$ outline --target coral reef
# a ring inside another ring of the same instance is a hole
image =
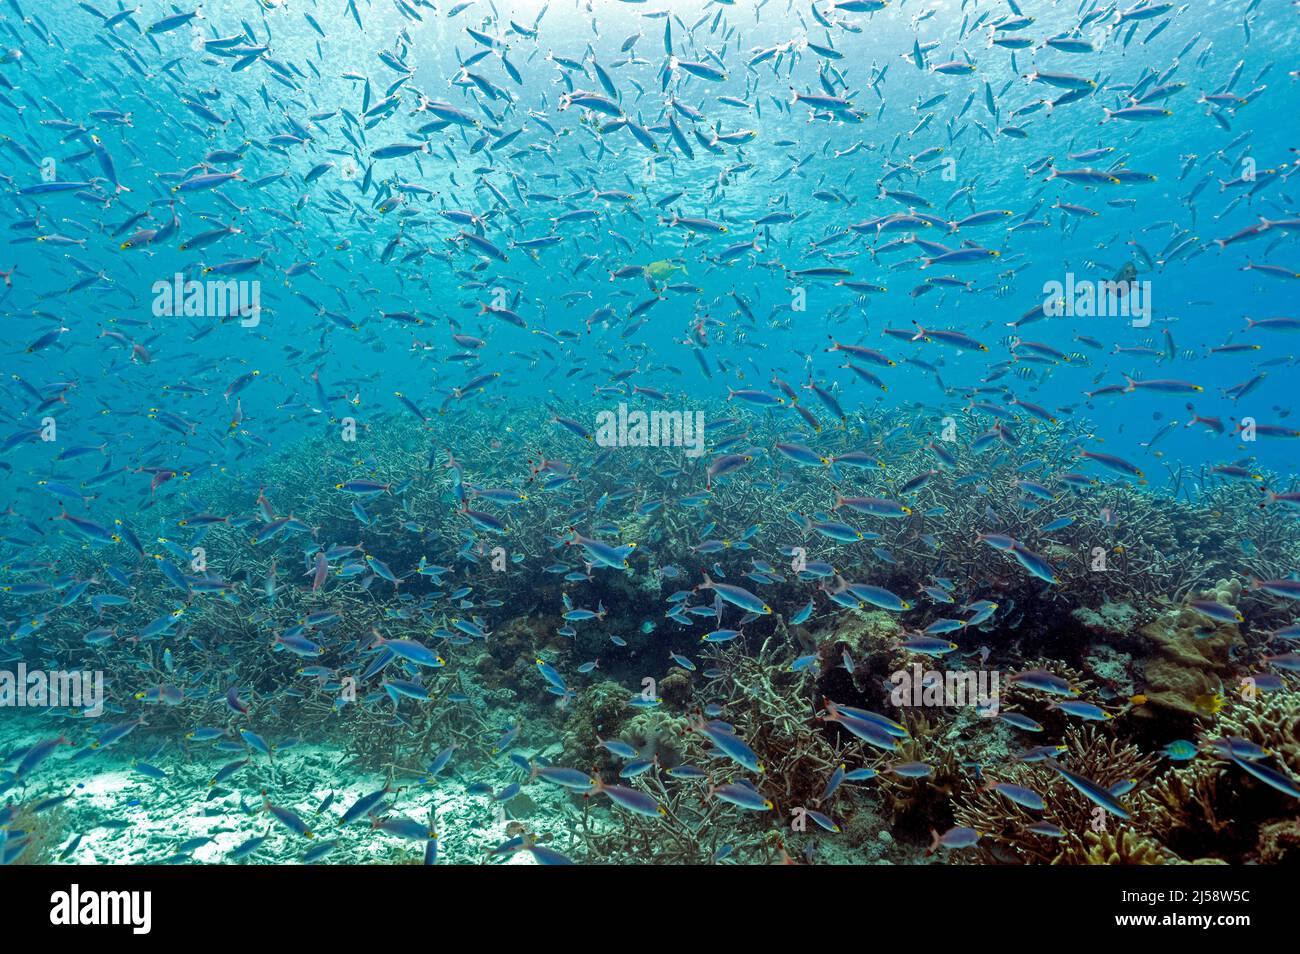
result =
[[[1178,863],[1159,843],[1128,828],[1123,828],[1116,833],[1109,830],[1095,831],[1085,831],[1080,839],[1069,844],[1052,860],[1051,864],[1098,865],[1158,865]]]
[[[1100,847],[1086,836],[1098,835],[1126,825],[1072,787],[1065,779],[1041,762],[1013,761],[990,771],[989,777],[999,782],[1010,782],[1036,791],[1046,804],[1043,812],[1033,811],[986,787],[954,798],[954,812],[958,824],[976,829],[988,840],[987,854],[992,861],[1047,862],[1074,863]],[[1140,786],[1158,765],[1158,759],[1093,727],[1071,727],[1063,734],[1064,751],[1058,757],[1070,770],[1108,789],[1120,782]],[[1027,830],[1038,821],[1058,825],[1061,837],[1052,837]],[[1120,849],[1138,851],[1136,842],[1114,844]],[[1153,847],[1146,846],[1139,854],[1150,857]]]
[[[541,760],[616,781],[625,764],[598,743],[618,737],[656,765],[626,784],[653,795],[666,811],[661,819],[633,815],[598,795],[556,797],[574,833],[562,849],[581,860],[918,861],[932,830],[967,824],[984,834],[978,846],[947,857],[1005,864],[1294,859],[1294,801],[1204,749],[1190,762],[1166,763],[1149,754],[1174,738],[1242,737],[1273,751],[1272,765],[1300,774],[1296,689],[1239,699],[1242,677],[1258,671],[1270,630],[1290,622],[1283,606],[1244,586],[1241,551],[1213,528],[1214,513],[1232,519],[1254,546],[1247,572],[1281,578],[1300,562],[1296,530],[1210,478],[1185,483],[1180,500],[1163,500],[1119,482],[1062,494],[1057,510],[1080,525],[1103,504],[1119,515],[1114,524],[1040,541],[1031,513],[1018,506],[1011,465],[998,463],[987,494],[971,495],[937,477],[924,491],[926,505],[943,510],[944,552],[931,548],[924,508],[881,529],[892,560],[871,568],[870,581],[914,598],[918,582],[943,575],[964,598],[998,603],[994,616],[954,634],[961,651],[939,661],[907,651],[902,643],[949,609],[928,605],[903,612],[837,607],[825,595],[831,583],[768,567],[763,596],[781,611],[749,618],[735,642],[701,647],[698,629],[662,615],[663,598],[690,590],[719,557],[697,553],[699,527],[679,509],[615,518],[593,534],[641,544],[628,559],[633,571],[561,564],[562,574],[540,568],[568,554],[566,530],[533,495],[513,509],[506,572],[494,569],[488,541],[467,542],[463,520],[446,505],[450,478],[427,466],[419,427],[385,418],[371,425],[373,478],[387,483],[418,473],[399,499],[382,496],[367,504],[378,526],[421,515],[416,529],[402,534],[363,531],[362,549],[398,568],[438,560],[454,566],[455,584],[412,573],[400,585],[333,567],[318,591],[286,584],[272,551],[249,546],[249,525],[217,521],[204,534],[209,573],[227,586],[182,598],[160,573],[140,572],[133,578],[133,605],[175,607],[185,637],[88,645],[83,634],[101,624],[126,637],[150,622],[126,607],[97,614],[75,605],[38,634],[41,654],[123,675],[109,683],[107,703],[126,718],[146,715],[140,742],[181,738],[196,726],[217,726],[229,751],[244,752],[237,732],[250,726],[277,745],[328,740],[346,753],[340,767],[377,772],[397,787],[425,784],[434,755],[454,746],[458,772],[533,785],[522,766]],[[341,468],[325,441],[312,438],[239,482],[196,476],[131,520],[140,539],[164,538],[197,509],[237,513],[258,486],[275,485],[277,512],[300,514],[321,539],[339,539],[356,529],[345,498],[312,488],[334,486]],[[968,668],[977,660],[1004,673],[1051,671],[1113,718],[1083,730],[1042,694],[1003,679],[1000,709],[1042,721],[1041,739],[959,706],[893,708],[888,679],[919,660],[938,670]],[[1043,764],[1016,756],[1042,739],[1065,743],[1062,764],[1103,785],[1137,779],[1127,796],[1132,822],[1093,831],[1097,808]],[[1029,541],[1057,565],[1062,585],[1046,587],[976,538],[987,526],[986,507],[1008,515],[998,529]],[[891,715],[909,730],[894,752],[883,753],[821,715],[827,700]],[[761,487],[744,473],[712,488],[711,515],[720,526],[745,525]],[[105,559],[87,546],[50,540],[32,547],[32,564],[57,563],[70,580],[91,578]],[[706,713],[732,726],[763,763],[762,773],[744,773],[693,728]],[[431,671],[400,662],[364,676],[383,638],[427,640],[448,663]],[[854,551],[811,541],[792,523],[771,531],[770,550],[800,544],[848,578],[867,576]],[[283,652],[270,637],[326,608],[331,619],[307,630],[326,647],[318,660]],[[769,811],[742,810],[710,795],[710,788],[743,777],[774,805]],[[815,469],[782,506],[813,513],[839,488]],[[995,779],[1041,791],[1048,810],[1032,813],[985,787]],[[854,420],[832,439],[848,448],[903,419],[887,410],[876,423]],[[569,629],[554,608],[574,592],[607,617]],[[1214,623],[1188,606],[1198,597],[1241,608],[1249,623]],[[926,445],[905,432],[894,448],[902,473],[926,467]],[[505,809],[528,832],[539,794],[532,786]],[[791,828],[796,809],[819,811],[840,831]],[[615,456],[600,483],[611,494],[635,478]],[[827,792],[838,766],[881,773]],[[1099,539],[1115,572],[1093,572],[1085,558]],[[538,657],[556,666],[568,682],[561,692],[538,674]],[[656,705],[630,706],[646,679],[654,680]],[[680,495],[691,488],[667,476],[648,493]],[[914,761],[930,767],[926,776],[912,779],[889,769]],[[1036,820],[1061,825],[1062,839],[1025,831]],[[669,769],[697,765],[707,778],[675,779]],[[471,607],[443,601],[460,587],[472,588]],[[446,421],[448,443],[470,440],[457,421]],[[788,617],[811,599],[814,611],[797,626]],[[226,698],[232,687],[248,714],[235,713]],[[391,691],[393,679],[406,682],[415,699]],[[457,623],[480,625],[487,638],[468,635]],[[1043,442],[1043,455],[1063,453],[1055,442]],[[739,567],[741,547],[726,542]]]
[[[1244,644],[1237,625],[1226,623],[1211,624],[1205,617],[1188,607],[1166,611],[1139,631],[1150,644],[1150,655],[1140,665],[1146,687],[1144,692],[1151,706],[1184,716],[1206,715],[1211,700],[1232,677],[1232,652]],[[1239,585],[1225,581],[1223,587],[1201,594],[1200,598],[1216,600],[1224,605],[1235,606],[1240,593]]]
[[[65,807],[59,806],[40,812],[35,805],[28,803],[15,806],[11,805],[0,811],[0,860],[0,864],[15,865],[43,865],[52,863],[56,858],[63,838],[68,829],[69,815]]]
[[[1170,768],[1134,798],[1135,816],[1166,844],[1187,855],[1211,856],[1234,862],[1275,858],[1294,851],[1292,838],[1300,812],[1295,800],[1254,778],[1219,755],[1211,744],[1196,759]],[[1223,739],[1242,739],[1270,753],[1270,764],[1294,780],[1300,777],[1300,690],[1291,689],[1282,692],[1262,694],[1253,699],[1232,699],[1205,727],[1200,739],[1209,744]],[[1253,819],[1253,824],[1241,825],[1241,819]]]

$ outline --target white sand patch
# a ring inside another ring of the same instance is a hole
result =
[[[129,864],[166,862],[232,863],[231,853],[250,839],[267,835],[265,842],[242,863],[300,863],[305,852],[322,842],[338,841],[320,863],[422,863],[425,844],[378,831],[365,818],[342,828],[338,820],[357,800],[385,786],[384,776],[337,768],[348,757],[342,749],[320,744],[299,744],[276,754],[273,766],[262,754],[251,754],[249,764],[218,787],[210,784],[218,769],[245,756],[207,746],[170,747],[149,763],[167,774],[166,780],[151,778],[136,768],[137,740],[133,739],[74,762],[75,746],[62,747],[32,773],[25,788],[13,788],[4,799],[26,802],[73,792],[62,807],[65,827],[52,851],[56,856],[80,833],[81,841],[62,862],[72,864]],[[510,762],[487,765],[460,776],[454,763],[432,784],[399,779],[384,802],[387,815],[402,815],[424,824],[433,808],[439,863],[537,863],[528,851],[494,858],[491,851],[515,836],[520,826],[554,849],[568,853],[571,821],[577,817],[566,792],[541,782],[525,782],[522,795],[504,808],[488,795],[468,792],[471,781],[499,791],[522,775]],[[29,719],[0,721],[0,753],[8,754],[58,734],[56,728]],[[294,811],[313,833],[312,839],[291,831],[264,808],[264,791],[274,805]],[[332,793],[333,801],[323,813],[317,810]]]

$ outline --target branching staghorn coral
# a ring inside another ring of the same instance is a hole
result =
[[[554,426],[541,409],[498,434],[477,433],[455,417],[418,422],[379,415],[364,430],[365,458],[325,435],[288,448],[254,473],[198,475],[170,482],[150,509],[129,517],[148,555],[139,558],[124,542],[105,549],[59,538],[31,549],[34,561],[56,563],[71,578],[90,579],[112,560],[131,572],[131,607],[95,614],[85,601],[12,645],[20,652],[69,660],[110,673],[109,703],[128,717],[148,714],[139,736],[177,738],[196,725],[254,728],[271,741],[344,735],[357,763],[401,776],[421,774],[433,752],[454,743],[468,765],[489,758],[505,724],[483,718],[484,700],[507,722],[511,710],[530,717],[550,698],[530,668],[533,651],[569,662],[601,656],[600,672],[622,687],[662,673],[664,648],[693,653],[699,632],[665,619],[649,635],[637,627],[664,595],[693,586],[720,556],[699,551],[701,522],[690,507],[661,507],[578,528],[612,542],[637,542],[631,572],[585,567],[577,548],[564,546],[570,520],[596,497],[634,490],[638,500],[672,499],[704,490],[704,471],[678,448],[662,448],[664,468],[650,476],[613,453],[589,471],[590,448]],[[1131,605],[1141,625],[1223,580],[1286,576],[1300,561],[1300,532],[1262,507],[1250,488],[1208,478],[1177,500],[1161,499],[1122,481],[1053,490],[1057,498],[1037,510],[1023,506],[1014,466],[994,453],[976,454],[964,442],[982,423],[971,413],[952,452],[986,477],[977,487],[957,484],[943,468],[906,501],[913,513],[896,521],[837,513],[874,534],[891,560],[877,559],[862,545],[836,545],[777,512],[758,527],[755,550],[777,565],[761,592],[777,612],[745,624],[745,637],[717,659],[727,676],[711,681],[672,670],[662,711],[680,718],[702,703],[714,701],[768,765],[759,783],[781,816],[758,820],[734,809],[738,829],[758,834],[785,827],[790,806],[815,807],[836,764],[878,766],[913,759],[936,766],[935,778],[913,784],[887,776],[852,791],[883,790],[887,808],[919,826],[946,822],[945,798],[974,799],[972,773],[953,762],[988,760],[944,738],[948,714],[913,724],[913,736],[889,759],[815,718],[825,682],[833,678],[864,696],[838,700],[875,709],[875,677],[904,658],[872,639],[855,641],[857,672],[834,671],[840,642],[849,643],[859,614],[841,610],[772,556],[797,545],[847,578],[890,587],[919,606],[887,617],[893,632],[914,631],[948,611],[916,597],[917,582],[948,576],[963,599],[994,598],[1007,614],[962,637],[963,645],[990,644],[1005,659],[1032,646],[1076,686],[1092,689],[1080,668],[1086,628],[1069,614],[1080,606]],[[837,493],[895,495],[905,480],[935,467],[930,434],[899,411],[857,417],[827,432],[823,453],[873,449],[890,459],[888,471],[802,469],[796,482],[786,464],[748,468],[712,485],[708,515],[739,573],[749,564],[738,539],[770,498],[773,475],[783,481],[782,510],[803,517],[832,510]],[[430,700],[394,702],[381,686],[383,674],[360,680],[376,636],[418,638],[449,659],[448,671],[398,668],[427,689]],[[568,644],[554,637],[559,619],[532,617],[576,588],[543,567],[556,561],[586,572],[581,599],[612,609],[603,626],[583,627]],[[459,472],[473,507],[476,487],[506,479],[528,499],[497,510],[511,530],[500,537],[476,531],[456,506],[452,481]],[[413,573],[421,560],[450,567],[455,586],[468,586],[491,635],[487,642],[447,637],[460,610],[444,597],[453,585]],[[1034,580],[1010,557],[977,540],[979,531],[1006,532],[1047,556],[1062,578],[1058,588]],[[229,584],[217,592],[183,593],[157,571],[163,558],[198,576],[179,553],[200,542],[206,552],[206,571]],[[261,486],[277,515],[293,514],[309,526],[284,547],[249,542],[266,525],[254,504]],[[274,636],[324,609],[338,619],[307,632],[327,647],[318,660],[275,649]],[[1288,620],[1282,601],[1242,589],[1247,646],[1259,646],[1258,632]],[[1028,422],[1019,437],[1053,471],[1081,468],[1058,435]],[[362,502],[371,522],[360,530],[340,482],[361,475],[394,487]],[[360,547],[312,587],[311,555],[319,546],[346,544]],[[134,642],[150,619],[136,609],[170,606],[184,610],[163,638]],[[369,572],[341,574],[341,563],[370,554],[404,576],[399,587]],[[809,647],[799,632],[821,650],[821,676],[784,672]],[[754,426],[747,440],[760,448],[782,435],[784,422],[775,416]],[[1011,834],[1013,852],[1048,860],[1052,845]],[[816,613],[803,630],[787,631],[783,618],[813,597]],[[162,687],[181,691],[183,703],[147,705],[135,695]],[[229,517],[197,533],[180,522],[202,511]],[[501,462],[531,462],[533,475],[500,478]],[[503,545],[513,561],[504,575],[490,566],[493,546]],[[826,813],[852,813],[856,802],[845,787]],[[107,644],[87,645],[85,633],[102,626],[116,631]],[[49,599],[38,595],[22,602],[23,615],[39,617]],[[1071,527],[1044,536],[1046,516],[1075,518]],[[624,636],[632,653],[602,652],[612,632]],[[1217,798],[1216,787],[1191,779],[1189,797]],[[1088,561],[1099,546],[1113,571],[1093,572]],[[251,712],[236,715],[224,699],[232,687]],[[355,702],[339,705],[346,677],[357,679]],[[583,483],[541,464],[563,460]],[[569,712],[558,707],[542,721],[564,726]],[[577,750],[565,753],[565,763],[591,769]],[[458,470],[446,466],[444,447],[456,447]],[[720,403],[705,414],[724,421],[732,412]],[[709,765],[696,739],[686,754]],[[535,750],[548,739],[521,739]]]
[[[1091,847],[1085,836],[1128,826],[1127,822],[1110,815],[1076,789],[1060,775],[1042,762],[1012,761],[986,770],[989,781],[1009,782],[1029,788],[1041,795],[1046,807],[1040,812],[1031,810],[988,788],[953,799],[957,824],[974,828],[987,840],[980,843],[990,860],[1012,860],[1024,863],[1045,863],[1063,855],[1086,853]],[[1095,727],[1069,727],[1064,734],[1065,751],[1059,757],[1060,763],[1071,771],[1108,789],[1120,782],[1133,781],[1139,787],[1155,769],[1159,760]],[[1028,826],[1043,821],[1058,825],[1064,835],[1055,838],[1028,831]]]
[[[788,817],[794,808],[819,806],[827,782],[838,765],[874,761],[863,753],[861,743],[834,740],[815,719],[821,701],[815,697],[814,678],[809,672],[788,673],[788,650],[778,650],[771,639],[752,655],[735,648],[715,650],[713,657],[720,676],[710,684],[710,695],[722,705],[722,718],[732,724],[760,758],[765,768],[758,786],[772,800],[783,817]]]
[[[1300,780],[1300,689],[1291,688],[1280,692],[1261,693],[1255,698],[1233,698],[1200,735],[1203,750],[1194,760],[1174,765],[1134,797],[1135,812],[1148,827],[1167,843],[1196,857],[1211,856],[1234,862],[1261,860],[1263,855],[1279,855],[1291,842],[1281,834],[1300,820],[1300,802],[1256,780],[1213,748],[1214,741],[1228,738],[1243,739],[1272,753],[1264,763],[1295,781]]]
[[[742,811],[717,799],[706,799],[699,784],[668,783],[653,774],[637,779],[637,787],[654,796],[664,812],[660,818],[649,818],[611,807],[614,818],[604,825],[595,822],[592,816],[597,809],[584,799],[579,830],[582,860],[601,864],[708,864],[719,858],[725,845],[734,852],[734,861],[768,860],[763,831],[766,826],[743,825],[739,830],[748,832],[738,844],[728,841],[728,835],[736,840],[738,819],[726,819],[730,815],[739,815]]]

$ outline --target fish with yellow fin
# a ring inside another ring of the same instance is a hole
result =
[[[1214,716],[1222,710],[1226,702],[1225,696],[1220,692],[1200,694],[1191,700],[1192,707],[1200,714],[1206,716]]]
[[[659,260],[649,264],[645,268],[645,273],[648,278],[658,281],[666,280],[679,272],[684,276],[686,272],[686,266],[670,260]]]

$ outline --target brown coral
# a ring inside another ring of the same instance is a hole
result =
[[[1152,838],[1128,828],[1119,829],[1118,834],[1107,828],[1100,831],[1085,831],[1080,840],[1069,845],[1052,861],[1053,865],[1066,864],[1089,865],[1160,865],[1181,863],[1166,848]]]
[[[1037,813],[1011,801],[998,792],[984,789],[953,799],[957,823],[974,828],[990,840],[986,849],[994,860],[1005,859],[1041,863],[1064,856],[1063,864],[1091,850],[1086,836],[1118,826],[1120,822],[1073,787],[1069,782],[1042,762],[1017,762],[998,768],[997,781],[1007,781],[1030,788],[1041,795],[1047,808]],[[1120,782],[1131,780],[1139,785],[1153,772],[1159,760],[1134,746],[1106,735],[1094,727],[1070,728],[1065,732],[1063,761],[1074,772],[1108,789]],[[1028,831],[1028,826],[1041,821],[1058,825],[1064,835],[1058,840]],[[993,853],[994,847],[1002,848],[1000,856]]]
[[[1187,854],[1207,855],[1237,862],[1262,859],[1262,854],[1288,851],[1285,827],[1295,824],[1296,802],[1219,756],[1212,747],[1194,759],[1170,769],[1134,798],[1135,815],[1167,844]],[[1206,743],[1230,737],[1245,740],[1272,753],[1271,766],[1293,778],[1300,776],[1300,692],[1292,690],[1231,701],[1204,734]]]
[[[1143,664],[1147,699],[1154,710],[1164,710],[1183,716],[1203,715],[1207,712],[1206,700],[1219,691],[1233,677],[1232,650],[1244,644],[1237,624],[1225,623],[1210,624],[1206,617],[1185,606],[1164,613],[1141,629],[1140,633],[1149,643],[1151,655]],[[1239,584],[1221,580],[1217,588],[1197,595],[1231,605],[1240,593]]]

